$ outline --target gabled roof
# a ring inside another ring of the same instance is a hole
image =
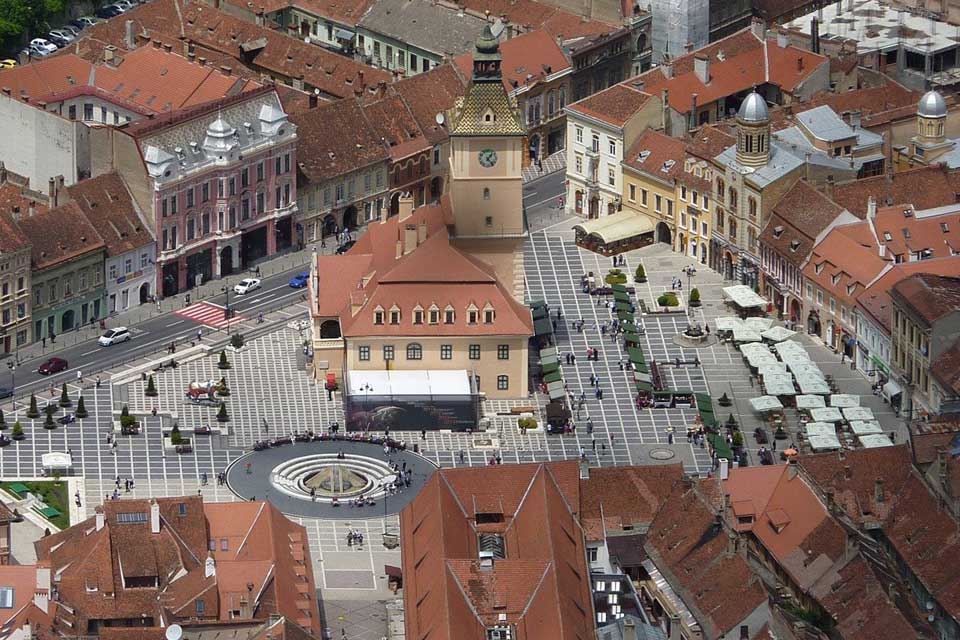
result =
[[[682,139],[672,137],[652,129],[646,129],[629,150],[625,152],[623,162],[624,166],[663,181],[671,182],[679,176],[684,170],[685,149],[686,145]]]
[[[676,113],[687,114],[692,109],[692,94],[697,94],[698,105],[705,105],[726,97],[735,95],[764,84],[774,84],[786,93],[791,93],[823,65],[828,64],[827,58],[793,46],[779,47],[776,42],[759,38],[748,28],[744,29],[695,51],[676,58],[672,64],[653,69],[638,76],[634,81],[643,83],[642,90],[657,95],[665,88],[669,91],[669,105]],[[694,70],[694,60],[698,57],[709,59],[709,82],[703,83]],[[670,78],[667,69],[672,69]]]
[[[298,167],[301,173],[310,183],[319,184],[338,176],[389,160],[390,154],[373,127],[360,103],[353,98],[346,98],[336,102],[322,105],[314,109],[290,116],[290,121],[298,127]],[[332,131],[340,132],[340,135],[331,135]]]
[[[31,261],[35,270],[46,269],[105,248],[104,242],[94,226],[88,220],[76,202],[71,201],[56,208],[32,216],[22,215],[16,224],[32,245]]]
[[[812,254],[802,270],[803,275],[836,298],[843,304],[852,305],[858,292],[864,290],[887,265],[888,261],[880,257],[877,249],[871,249],[863,246],[834,228],[813,249]]]
[[[465,96],[457,101],[449,114],[451,135],[468,136],[516,136],[526,134],[526,129],[522,123],[515,98],[509,95],[501,83],[490,82],[471,82],[467,87]]]
[[[930,372],[942,389],[956,396],[960,396],[960,339],[949,348],[943,352],[931,363]]]
[[[824,231],[843,213],[842,209],[804,180],[799,180],[791,188],[776,204],[772,209],[770,219],[760,235],[759,241],[774,250],[796,267],[800,267],[812,250],[817,237]]]
[[[80,208],[89,221],[97,228],[106,245],[107,255],[113,257],[155,242],[147,225],[141,217],[139,208],[118,173],[113,172],[81,181],[67,188],[69,195]]]
[[[894,299],[901,304],[905,304],[930,326],[945,316],[960,311],[960,277],[944,276],[921,272],[907,277],[893,285],[892,291],[895,295]]]
[[[960,261],[954,257],[934,258],[929,260],[913,261],[887,266],[884,270],[857,298],[858,304],[880,326],[889,332],[892,324],[892,301],[890,297],[890,291],[896,283],[911,275],[919,273],[932,273],[951,276],[960,277]]]
[[[869,198],[873,197],[879,206],[888,206],[898,203],[912,203],[917,210],[929,209],[956,202],[960,193],[960,173],[951,173],[940,167],[925,167],[836,184],[832,190],[831,199],[840,206],[861,218],[866,216]]]
[[[602,121],[617,127],[621,127],[648,103],[653,96],[649,93],[640,90],[630,83],[620,83],[567,106],[567,111],[574,113],[579,113]]]
[[[604,540],[606,531],[622,531],[624,527],[632,527],[639,531],[650,524],[676,485],[683,480],[683,470],[681,465],[650,465],[642,466],[599,467],[590,469],[589,478],[580,480],[580,495],[579,515],[587,541]]]

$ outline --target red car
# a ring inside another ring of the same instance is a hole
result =
[[[42,375],[49,375],[66,370],[68,367],[68,363],[65,359],[54,357],[49,359],[38,367],[38,372]]]

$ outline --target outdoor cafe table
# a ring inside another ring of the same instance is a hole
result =
[[[833,394],[830,398],[830,406],[842,408],[848,408],[858,406],[860,405],[860,401],[859,396],[848,394]]]
[[[876,419],[871,409],[867,407],[856,406],[856,407],[843,408],[844,417],[849,421],[857,420],[858,421],[867,421]]]
[[[839,408],[833,407],[824,407],[820,408],[814,408],[810,410],[810,416],[812,420],[816,422],[833,423],[837,423],[843,421],[843,416]]]
[[[854,420],[849,422],[851,431],[857,436],[883,433],[882,428],[878,422],[874,421],[860,421]]]
[[[814,395],[798,395],[796,398],[796,408],[810,410],[812,409],[825,407],[825,401],[822,396]]]
[[[858,436],[858,439],[864,448],[876,448],[893,446],[894,443],[890,440],[889,436],[885,434],[870,434],[868,435]]]

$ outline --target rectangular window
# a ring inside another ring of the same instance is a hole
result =
[[[655,195],[655,211],[659,213],[660,212],[662,211],[662,197],[659,195]]]
[[[132,273],[133,269],[133,262],[132,258],[126,258],[125,261],[124,270],[125,268],[125,274],[129,274]]]
[[[636,200],[636,185],[630,183],[629,188],[629,193],[628,198],[631,202],[635,202]]]
[[[497,390],[504,391],[509,389],[509,377],[506,375],[498,375],[497,380]]]
[[[648,191],[645,189],[641,189],[641,204],[643,207],[647,207],[648,201]]]
[[[189,208],[193,207],[195,203],[195,189],[191,187],[186,192],[186,206]]]
[[[93,114],[94,106],[89,103],[85,103],[83,109],[84,113],[83,117],[84,121],[92,121],[94,118]]]
[[[506,344],[502,344],[497,347],[498,360],[509,360],[510,356],[510,346]]]
[[[218,198],[223,198],[224,196],[224,178],[223,180],[222,178],[217,180],[217,186]]]
[[[616,156],[616,141],[612,139],[608,139],[608,154],[612,156]]]
[[[416,55],[416,54],[411,53],[409,58],[410,62],[409,68],[410,68],[412,72],[415,72],[417,68],[418,59]]]
[[[256,166],[256,178],[258,182],[264,181],[265,166],[263,161],[259,161]]]
[[[264,213],[265,209],[265,193],[261,191],[256,194],[256,211],[258,215]]]
[[[669,218],[673,218],[674,212],[673,213],[674,206],[674,202],[671,200],[667,200],[666,203],[667,207],[666,216]]]
[[[280,156],[276,156],[274,161],[275,167],[274,166],[275,171],[275,175],[280,175],[282,172],[282,160]]]
[[[232,196],[236,195],[237,192],[236,187],[236,181],[234,177],[230,177],[228,181],[229,195]]]
[[[451,360],[452,358],[453,349],[452,345],[448,344],[443,344],[440,348],[440,356],[441,360]]]
[[[201,196],[202,202],[208,202],[210,195],[209,182],[204,182],[201,187]]]
[[[468,349],[469,359],[474,360],[479,360],[481,356],[481,346],[478,344],[471,344]]]
[[[575,171],[577,175],[583,175],[583,157],[579,154],[575,156]]]
[[[390,361],[394,360],[395,353],[394,352],[394,345],[383,345],[383,359],[386,361]]]
[[[75,121],[77,118],[77,112],[76,105],[70,105],[68,109],[68,116],[71,121]]]
[[[616,186],[616,176],[614,167],[608,167],[608,186]]]
[[[205,604],[203,600],[198,599],[194,602],[196,602],[196,612],[197,616],[203,616],[205,613]]]
[[[291,153],[287,153],[283,156],[284,168],[284,173],[289,173],[291,170]]]
[[[249,167],[245,167],[241,169],[241,187],[244,188],[249,186]]]
[[[591,149],[594,153],[599,152],[599,135],[593,133],[591,143]]]
[[[583,131],[582,127],[575,127],[575,136],[576,142],[581,143],[583,142]]]
[[[370,361],[370,347],[367,345],[361,345],[358,349],[358,357],[360,361]]]
[[[680,196],[681,200],[686,201],[687,199],[687,190],[686,186],[681,186]]]

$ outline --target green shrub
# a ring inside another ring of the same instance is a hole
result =
[[[732,440],[733,445],[738,447],[742,447],[744,443],[744,438],[742,432],[738,430],[733,433]]]
[[[67,389],[67,384],[63,383],[62,387],[61,396],[59,402],[59,407],[69,407],[73,404],[69,397]]]
[[[646,278],[645,271],[643,264],[638,264],[635,274],[635,281],[641,283],[646,282]]]
[[[2,410],[0,410],[0,430],[6,429],[6,425],[4,415]]]
[[[690,291],[689,299],[690,303],[694,304],[699,303],[701,299],[699,289],[695,287]]]
[[[536,418],[531,417],[522,417],[518,419],[518,426],[521,430],[528,429],[536,429],[538,425]]]
[[[53,417],[53,412],[47,410],[46,414],[46,418],[43,427],[49,430],[55,429],[57,425]]]
[[[37,399],[35,395],[31,393],[29,408],[26,414],[28,418],[35,419],[40,415],[38,408]]]
[[[153,376],[151,374],[148,379],[145,391],[145,395],[148,397],[156,397],[158,394]]]
[[[242,334],[237,333],[232,335],[230,341],[231,346],[235,349],[239,349],[243,347],[245,343],[245,340]]]
[[[231,394],[225,377],[222,377],[217,385],[216,389],[219,396],[224,397],[229,397]]]
[[[231,368],[231,365],[227,358],[226,351],[221,351],[218,364],[218,368],[222,370],[226,370]]]
[[[218,422],[228,422],[229,418],[226,407],[224,402],[221,402],[217,413],[216,418]]]
[[[21,423],[18,421],[16,421],[13,426],[12,431],[12,437],[18,440],[24,438],[24,432]]]
[[[85,418],[89,415],[85,407],[84,397],[81,395],[79,395],[77,407],[75,414],[77,418]]]
[[[615,284],[623,284],[627,282],[627,277],[620,269],[614,268],[615,269],[610,269],[609,273],[605,277],[605,282],[610,285]]]
[[[129,430],[132,427],[136,425],[136,419],[132,416],[128,414],[126,415],[121,414],[120,418],[121,432],[125,429]]]
[[[179,429],[178,425],[174,425],[173,429],[171,431],[170,436],[171,444],[176,446],[183,443],[183,438]]]
[[[657,302],[659,306],[664,307],[675,307],[679,305],[679,300],[674,292],[666,292],[657,298]]]
[[[125,416],[129,416],[130,414],[128,406],[125,403],[122,407],[121,412],[121,418]]]

